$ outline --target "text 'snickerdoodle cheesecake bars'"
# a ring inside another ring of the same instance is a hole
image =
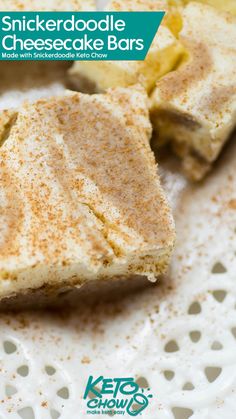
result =
[[[105,94],[91,96],[70,92],[62,97],[41,100],[21,107],[20,111],[5,113],[5,130],[1,129],[0,171],[0,299],[51,285],[59,288],[67,285],[80,286],[88,281],[142,274],[152,280],[167,268],[174,240],[174,229],[173,220],[158,179],[155,161],[149,146],[151,128],[148,116],[147,96],[142,89],[138,88],[114,89]]]
[[[152,96],[152,118],[157,142],[171,141],[175,150],[183,159],[184,169],[190,177],[196,180],[201,179],[210,168],[212,163],[218,156],[223,146],[236,125],[236,18],[232,15],[220,11],[210,6],[194,2],[189,4],[183,11],[183,27],[179,36],[180,41],[188,53],[189,57],[177,70],[170,73],[157,82],[155,91]]]

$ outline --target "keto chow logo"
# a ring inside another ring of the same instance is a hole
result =
[[[135,382],[134,378],[105,378],[101,376],[97,378],[90,376],[88,380],[83,398],[86,402],[86,415],[98,415],[121,416],[128,415],[132,417],[135,417],[141,414],[148,407],[150,400],[153,396],[150,393],[150,389],[143,389]]]
[[[164,12],[0,12],[0,60],[116,60],[144,60],[147,53],[164,16]]]

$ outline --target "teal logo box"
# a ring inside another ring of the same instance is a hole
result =
[[[83,398],[86,403],[86,415],[92,415],[125,416],[136,417],[142,414],[143,411],[147,409],[153,396],[150,392],[150,388],[145,389],[140,387],[133,377],[128,377],[106,378],[102,376],[95,378],[93,376],[89,376]]]

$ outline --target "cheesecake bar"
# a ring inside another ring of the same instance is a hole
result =
[[[68,73],[73,86],[82,91],[97,92],[105,91],[106,89],[119,86],[126,87],[137,83],[141,83],[149,93],[155,85],[155,81],[168,72],[173,69],[184,52],[182,47],[175,35],[180,28],[180,16],[178,8],[170,5],[168,1],[160,0],[119,0],[112,1],[107,11],[166,11],[166,16],[158,31],[153,41],[146,58],[144,61],[76,61]],[[173,31],[171,31],[170,26],[172,27]]]
[[[213,6],[218,9],[224,11],[229,12],[235,15],[236,15],[236,1],[234,0],[198,0],[199,2]],[[188,3],[193,0],[183,0],[184,5],[185,4]],[[181,0],[177,0],[179,1]]]
[[[86,11],[95,10],[95,0],[0,0],[0,11],[82,11]]]
[[[196,3],[189,3],[183,13],[183,27],[179,37],[189,55],[189,59],[176,70],[170,73],[157,82],[156,87],[151,97],[152,104],[151,115],[154,128],[155,142],[171,141],[176,152],[182,157],[184,169],[190,177],[199,181],[208,171],[235,127],[236,123],[236,23],[235,17],[204,4]]]
[[[32,104],[25,104],[9,122],[0,151],[0,299],[48,286],[62,288],[68,286],[79,287],[89,281],[141,275],[153,280],[167,269],[175,237],[173,219],[158,178],[154,156],[149,146],[151,127],[148,114],[148,97],[141,87],[111,89],[106,94],[92,95],[70,92],[61,97],[39,100]]]

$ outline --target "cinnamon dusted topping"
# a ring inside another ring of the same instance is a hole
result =
[[[183,103],[188,101],[191,90],[190,91],[192,85],[194,85],[205,78],[212,70],[212,60],[210,51],[208,47],[203,43],[199,41],[182,37],[180,37],[186,49],[189,53],[191,57],[187,63],[179,68],[177,72],[171,72],[159,81],[157,83],[156,87],[160,89],[161,95],[162,100],[167,101],[174,99],[179,96],[180,96],[183,102]]]
[[[49,280],[53,282],[74,278],[74,282],[115,275],[140,274],[148,275],[150,279],[164,270],[168,262],[174,239],[173,222],[157,177],[155,161],[148,144],[151,133],[146,96],[141,88],[136,87],[131,89],[114,89],[103,95],[86,95],[71,93],[64,97],[47,100],[40,100],[34,104],[24,106],[20,112],[8,138],[0,149],[0,186],[1,190],[0,205],[0,275],[8,273],[8,281],[4,281],[5,293],[11,288],[11,279],[14,274],[18,288],[29,286],[36,288]]]

